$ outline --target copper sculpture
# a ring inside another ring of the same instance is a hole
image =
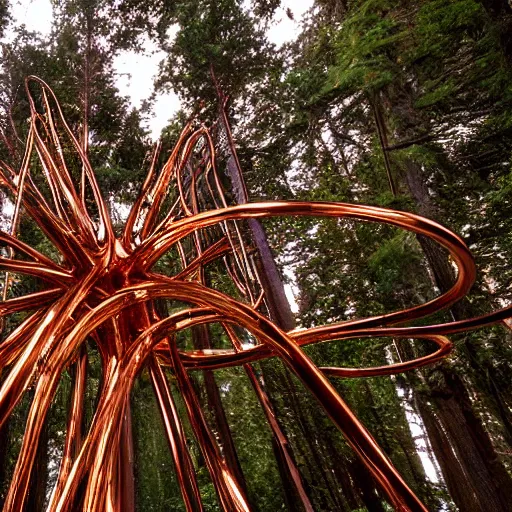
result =
[[[144,366],[149,370],[164,423],[186,510],[202,511],[201,498],[181,422],[164,371],[172,371],[224,511],[250,511],[244,488],[229,468],[205,419],[187,371],[244,365],[277,441],[284,447],[283,435],[250,363],[269,357],[278,357],[300,378],[347,440],[397,510],[426,510],[370,435],[335,390],[326,376],[358,377],[394,374],[430,364],[446,356],[453,346],[445,336],[502,321],[511,316],[511,306],[482,317],[447,324],[416,327],[397,326],[445,309],[466,295],[475,278],[475,268],[471,254],[461,238],[433,221],[408,213],[360,205],[280,201],[229,206],[216,167],[214,142],[208,128],[187,126],[163,168],[157,173],[157,151],[121,236],[116,236],[84,147],[73,134],[50,87],[34,76],[29,79],[40,88],[43,113],[30,95],[31,120],[25,157],[18,173],[2,162],[0,180],[16,200],[11,233],[0,232],[0,240],[9,253],[0,259],[3,271],[34,276],[47,285],[45,289],[22,297],[6,298],[0,304],[1,317],[24,311],[31,312],[0,344],[0,359],[3,375],[0,391],[0,427],[29,388],[34,390],[22,445],[3,510],[17,512],[25,505],[41,430],[63,371],[72,365],[75,370],[72,399],[68,415],[65,444],[57,481],[49,500],[48,511],[123,511],[122,462],[127,460],[125,436],[129,414],[130,387]],[[335,217],[390,224],[431,238],[448,250],[459,271],[456,282],[449,291],[425,304],[389,314],[285,333],[265,315],[265,299],[240,221],[282,215]],[[431,354],[414,360],[372,368],[318,368],[301,349],[303,345],[334,340],[377,336],[433,340],[439,348]],[[98,405],[88,433],[81,433],[87,355],[84,349],[88,337],[95,341],[102,358],[103,378]],[[232,344],[232,349],[177,350],[176,333],[190,327],[220,323]],[[16,230],[21,207],[33,219],[61,254],[58,263],[17,239]],[[206,285],[203,268],[221,260],[244,300],[237,300]],[[155,272],[154,265],[173,248],[181,261],[181,270],[171,277]],[[158,298],[190,304],[187,308],[166,316],[157,307]],[[288,457],[289,467],[306,510],[312,510],[292,460]],[[251,348],[245,348],[235,328],[246,329],[259,342]],[[65,162],[71,152],[78,160],[82,175],[81,181]],[[169,204],[173,184],[178,188],[177,198]],[[198,195],[199,183],[207,193],[203,198]],[[34,177],[36,159],[38,164],[38,186]],[[43,176],[46,195],[40,190]],[[208,201],[214,208],[203,208]]]

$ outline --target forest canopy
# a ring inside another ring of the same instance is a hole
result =
[[[512,295],[512,9],[506,0],[313,0],[303,16],[295,16],[293,3],[276,0],[52,0],[52,28],[46,33],[31,32],[13,13],[13,2],[0,1],[0,160],[19,170],[29,134],[30,105],[24,83],[28,75],[40,77],[54,90],[70,128],[78,138],[87,137],[88,156],[119,234],[129,209],[143,185],[154,145],[146,124],[158,95],[171,92],[179,96],[180,105],[161,132],[161,147],[156,168],[162,168],[187,123],[209,126],[219,147],[219,170],[230,204],[274,200],[346,202],[391,208],[430,218],[460,235],[472,252],[479,274],[467,298],[422,323],[441,323],[478,316],[511,304]],[[432,365],[391,376],[331,379],[333,385],[380,445],[410,487],[431,511],[492,512],[509,510],[512,497],[512,325],[505,323],[451,337],[456,347],[448,357]],[[255,511],[388,511],[391,507],[377,482],[302,383],[275,357],[249,366],[189,372],[208,426]],[[450,289],[456,278],[455,264],[445,250],[425,237],[387,225],[317,217],[275,217],[246,227],[248,245],[262,252],[258,240],[269,250],[259,263],[273,297],[267,307],[272,320],[285,331],[389,313],[427,302]],[[148,368],[139,373],[130,395],[133,448],[134,511],[186,510]],[[76,372],[71,366],[63,375],[44,425],[25,510],[45,510],[56,482]],[[317,366],[372,367],[414,359],[433,351],[428,341],[384,338],[339,340],[303,348]],[[116,58],[127,53],[142,55],[157,51],[162,57],[148,100],[137,106],[120,92]],[[0,504],[6,499],[20,449],[33,390],[25,394],[0,431]],[[216,491],[171,372],[165,376],[176,401],[205,511],[221,510]],[[83,430],[92,422],[102,378],[100,352],[92,341],[87,344],[87,379]],[[230,341],[220,327],[208,331],[190,329],[177,339],[178,347],[226,349]],[[18,237],[51,258],[57,258],[57,251],[23,211]],[[262,408],[257,389],[265,393],[287,447],[286,456],[280,451]],[[11,299],[39,289],[36,279],[21,277],[0,284]],[[283,16],[296,28],[296,36],[281,45],[271,42],[270,31]],[[227,294],[239,293],[228,277],[214,267],[205,279]],[[0,191],[2,231],[8,230],[13,201],[4,187]],[[158,261],[158,270],[169,275],[179,270],[178,255],[170,252]],[[2,341],[25,319],[14,313],[3,323]],[[288,456],[298,470],[300,486],[289,471]],[[243,175],[243,187],[233,170],[235,156]],[[0,368],[0,382],[4,381],[9,368]],[[174,311],[180,304],[162,304]]]

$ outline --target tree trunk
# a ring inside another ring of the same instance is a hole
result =
[[[495,370],[487,357],[480,358],[474,342],[467,336],[463,343],[467,361],[473,372],[472,379],[485,394],[494,413],[503,423],[505,437],[508,443],[512,445],[512,417],[509,404],[507,404],[498,384],[493,377]],[[418,240],[428,261],[436,285],[442,293],[447,292],[455,280],[454,271],[446,251],[430,239],[419,235]],[[436,220],[440,217],[431,199],[420,169],[419,165],[406,159],[406,178],[409,189],[418,206],[418,212],[427,217]],[[450,311],[453,319],[458,320],[478,316],[479,312],[473,310],[465,299],[451,306]]]
[[[417,395],[416,403],[423,419],[450,493],[460,510],[472,512],[507,510],[512,498],[512,489],[510,485],[510,477],[499,460],[479,419],[473,412],[470,400],[462,380],[452,371],[443,368],[441,372],[444,378],[444,384],[424,397]]]
[[[286,407],[292,411],[293,424],[298,430],[298,434],[291,436],[288,428],[285,429],[290,439],[294,439],[297,445],[304,443],[303,457],[307,462],[309,477],[308,483],[311,489],[325,489],[322,493],[312,491],[311,498],[318,509],[323,510],[341,511],[350,510],[346,498],[342,481],[338,477],[339,472],[344,472],[341,463],[345,456],[336,449],[330,433],[325,430],[325,423],[308,409],[308,404],[298,398],[299,393],[294,383],[286,369],[274,369],[270,375],[269,369],[264,369],[265,380],[269,383],[270,397],[280,395],[286,397]],[[360,495],[357,480],[353,484],[354,490],[348,496]],[[274,407],[279,412],[281,408],[275,399]],[[329,439],[329,450],[322,445]],[[336,464],[338,468],[338,475],[333,469]]]
[[[135,490],[133,466],[134,462],[133,441],[132,425],[130,401],[128,396],[126,402],[126,410],[122,425],[122,429],[120,439],[119,462],[119,468],[118,472],[120,485],[120,502],[121,510],[128,512],[135,512]]]
[[[7,418],[0,430],[0,508],[3,504],[4,500],[4,496],[3,492],[6,485],[8,476],[6,471],[7,467],[7,459],[9,440],[9,428],[10,418]]]
[[[359,482],[360,486],[361,499],[369,512],[384,512],[386,510],[377,494],[375,485],[372,477],[368,470],[358,458],[355,458],[352,462],[351,469],[351,473],[358,482]]]
[[[310,416],[296,400],[297,392],[292,380],[287,373],[279,372],[279,393],[289,396],[298,421],[302,426],[303,436],[310,450],[310,454],[314,460],[313,469],[310,473],[316,479],[320,473],[323,481],[320,485],[328,490],[330,497],[330,503],[322,504],[322,509],[337,510],[342,511],[352,507],[357,485],[353,483],[346,503],[344,494],[349,490],[343,488],[347,481],[354,482],[350,477],[340,479],[341,468],[334,469],[328,474],[327,461],[341,459],[342,455],[334,450],[334,443],[329,439],[330,451],[322,453],[321,442],[318,435],[321,423],[312,418],[315,424],[312,428],[306,418]],[[247,220],[252,236],[252,240],[257,249],[257,268],[270,317],[279,327],[286,331],[291,330],[295,327],[295,319],[286,296],[282,279],[271,250],[262,224],[256,219]],[[224,99],[219,89],[218,91],[220,105],[220,124],[224,129],[228,145],[226,169],[232,185],[232,190],[235,201],[239,204],[248,203],[248,195],[225,111],[223,107]],[[368,492],[361,490],[362,501],[370,500],[373,508],[369,508],[378,512],[384,509],[374,506],[375,486],[372,481],[373,487],[371,500]],[[275,450],[275,455],[281,468],[283,463],[281,450]],[[363,488],[368,482],[368,475],[364,475],[366,479],[363,483]],[[273,405],[277,409],[277,405],[269,392]],[[265,381],[269,375],[263,369]],[[322,437],[329,437],[326,431]],[[286,490],[289,482],[283,484]],[[292,497],[288,496],[287,501],[291,501]],[[212,79],[216,80],[212,70]],[[286,478],[285,473],[280,474]]]
[[[48,426],[47,421],[45,421],[39,441],[34,465],[32,471],[28,497],[25,510],[28,512],[40,512],[44,510],[44,508],[46,497],[46,489],[48,478]]]
[[[272,320],[285,331],[292,330],[295,326],[295,319],[286,296],[282,279],[273,256],[263,227],[260,221],[256,219],[248,219],[247,223],[251,231],[252,236],[252,240],[258,252],[257,264],[262,286],[265,292],[265,298]],[[232,184],[232,188],[237,204],[244,204],[248,202],[248,198],[247,193],[239,165],[235,156],[231,154],[228,159],[227,164],[227,171]]]
[[[428,388],[426,403],[417,402],[450,492],[457,506],[464,511],[489,511],[506,510],[512,502],[512,480],[497,456],[488,433],[484,429],[482,422],[473,409],[465,384],[452,368],[446,363],[441,363],[439,372],[443,375],[443,384]],[[420,165],[410,159],[406,159],[404,164],[405,170],[405,180],[411,195],[416,202],[418,213],[432,219],[437,219],[438,215],[427,186]],[[436,286],[443,292],[450,288],[454,278],[452,266],[445,251],[429,239],[422,237],[417,237],[427,259]],[[454,319],[462,318],[466,313],[464,304],[456,304],[451,310]],[[428,403],[434,409],[435,416],[427,411]],[[399,133],[399,139],[410,134]],[[434,417],[439,422],[437,426]],[[406,110],[401,108],[402,113]]]
[[[213,414],[223,454],[230,470],[236,477],[236,479],[247,495],[247,487],[245,479],[238,457],[228,422],[226,416],[219,390],[213,372],[209,370],[204,370],[203,372],[208,408]],[[192,327],[193,341],[196,349],[202,350],[212,348],[208,327],[207,325]]]
[[[257,250],[256,266],[264,293],[265,300],[271,319],[282,329],[286,331],[291,330],[295,327],[295,319],[286,296],[282,279],[273,256],[263,227],[257,219],[248,219],[248,223],[251,233],[253,242]],[[311,510],[311,504],[304,490],[291,448],[285,435],[279,436],[282,431],[276,417],[276,424],[273,430],[272,445],[283,485],[287,505],[292,510],[298,510],[297,504],[306,510]],[[236,203],[243,204],[248,202],[248,194],[224,106],[224,97],[218,88],[219,104],[219,125],[223,127],[228,144],[226,169],[231,182],[231,188]],[[276,405],[271,393],[267,393],[272,412],[276,410]],[[263,378],[266,382],[266,373],[262,368]],[[212,69],[212,77],[215,82],[215,77]],[[287,392],[284,388],[280,392]]]

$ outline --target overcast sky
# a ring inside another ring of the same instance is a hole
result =
[[[158,64],[166,54],[160,51],[148,40],[145,46],[146,50],[143,54],[132,52],[123,52],[116,57],[114,64],[117,75],[117,86],[122,94],[129,97],[134,106],[140,107],[142,101],[151,95],[154,77],[157,72]],[[282,0],[282,5],[276,13],[274,21],[268,32],[269,40],[279,46],[286,42],[293,40],[299,34],[299,24],[305,12],[312,6],[313,0]],[[27,29],[48,35],[51,29],[52,9],[50,0],[14,0],[11,7],[11,11],[17,25],[25,24]],[[148,120],[148,124],[152,137],[156,139],[167,122],[179,108],[180,104],[178,96],[173,93],[158,96],[154,106],[153,111]],[[293,12],[294,20],[290,19],[286,14],[287,7]]]

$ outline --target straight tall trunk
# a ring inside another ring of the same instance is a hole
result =
[[[247,494],[247,487],[245,479],[240,463],[222,402],[219,389],[215,380],[214,373],[209,370],[204,370],[203,373],[208,408],[213,414],[223,455],[230,470],[236,477],[237,481]],[[192,327],[193,341],[196,348],[202,350],[212,348],[208,327],[204,325]]]
[[[43,512],[46,496],[46,489],[48,481],[48,422],[45,421],[39,441],[35,461],[32,470],[31,478],[28,496],[26,503],[26,510],[32,512]]]
[[[442,379],[435,379],[435,384],[428,387],[422,394],[416,393],[416,402],[424,423],[450,493],[460,510],[472,512],[494,512],[508,509],[512,500],[512,480],[497,455],[488,433],[473,408],[466,385],[449,364],[441,362],[438,367]],[[405,184],[416,204],[416,209],[419,214],[435,220],[439,215],[431,196],[421,166],[407,157],[404,161]],[[424,237],[417,237],[432,272],[434,282],[442,293],[451,287],[453,280],[453,270],[448,256],[444,250],[430,240]],[[463,310],[464,306],[457,305],[450,310],[454,318],[459,318],[468,312]],[[398,113],[413,112],[412,107],[408,109],[403,105],[399,106],[388,99],[392,111],[395,107]],[[409,133],[397,129],[396,135],[398,140],[411,138]],[[402,120],[406,126],[415,126],[411,119]]]

